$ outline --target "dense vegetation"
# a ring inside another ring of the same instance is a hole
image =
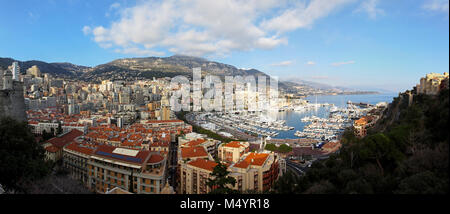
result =
[[[290,173],[279,179],[274,188],[276,193],[363,194],[448,194],[449,182],[448,171],[449,141],[448,124],[449,102],[449,90],[444,90],[437,96],[419,95],[414,97],[413,103],[409,106],[407,97],[400,96],[390,105],[384,117],[369,131],[367,136],[361,139],[355,137],[352,130],[346,131],[342,139],[343,146],[338,154],[331,155],[329,159],[315,162],[310,169],[304,176],[298,177]]]
[[[35,140],[26,123],[18,122],[10,118],[0,118],[0,183],[6,191],[10,191],[23,193],[27,193],[31,182],[32,183],[46,176],[49,172],[52,164],[44,162],[44,149]]]
[[[212,178],[208,178],[207,184],[211,189],[210,195],[211,194],[235,194],[240,193],[236,190],[234,190],[229,187],[229,185],[233,186],[236,184],[236,180],[232,177],[231,177],[227,175],[231,172],[227,171],[227,167],[224,163],[223,165],[217,158],[216,162],[217,164],[214,168],[212,173],[210,173],[211,177]]]
[[[281,144],[278,148],[275,144],[267,144],[265,147],[265,149],[271,151],[276,152],[287,153],[292,151],[292,148],[289,146],[285,144]]]
[[[39,68],[42,73],[48,73],[56,76],[65,77],[71,77],[71,78],[75,77],[77,72],[81,72],[83,69],[87,69],[88,67],[76,65],[68,63],[48,63],[40,61],[33,60],[31,61],[21,61],[9,58],[1,58],[0,56],[0,68],[7,69],[12,63],[16,61],[19,63],[19,68],[20,66],[21,73],[26,73],[26,70],[35,65]]]

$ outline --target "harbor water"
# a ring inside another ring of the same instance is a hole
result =
[[[353,103],[361,103],[376,104],[380,102],[384,102],[391,103],[394,97],[399,95],[394,93],[390,93],[388,94],[370,94],[348,95],[333,95],[313,96],[305,98],[311,103],[326,103],[333,104],[338,107],[343,108],[347,107],[347,102],[350,101]],[[296,131],[303,131],[304,126],[308,124],[307,122],[302,122],[301,119],[307,116],[315,116],[325,118],[329,116],[330,107],[329,106],[325,107],[319,107],[315,109],[301,112],[297,111],[290,111],[278,112],[277,119],[286,121],[286,125],[289,126],[295,127],[295,130],[281,131],[277,131],[280,133],[275,137],[272,138],[279,139],[294,139],[299,138],[294,135]]]

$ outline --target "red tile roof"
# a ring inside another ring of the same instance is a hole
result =
[[[47,147],[44,149],[51,153],[55,153],[60,149],[57,147],[52,145]]]
[[[150,151],[140,151],[135,155],[137,156],[132,156],[117,154],[113,153],[113,152],[117,147],[106,145],[100,145],[94,153],[94,155],[103,157],[104,158],[125,162],[133,164],[141,164],[145,162],[149,156],[150,155]]]
[[[51,145],[55,146],[59,148],[63,148],[66,145],[70,143],[76,138],[83,135],[83,132],[82,132],[78,130],[74,129],[60,137],[55,137],[47,141],[47,142],[53,144]]]
[[[217,166],[217,163],[213,161],[202,159],[195,159],[197,160],[190,161],[188,164],[192,166],[196,167],[210,171],[213,171],[214,167]]]
[[[186,143],[185,144],[185,145],[190,147],[194,146],[198,146],[198,145],[203,143],[207,141],[204,139],[197,139],[195,140],[190,141]]]
[[[90,145],[85,145],[74,142],[67,145],[65,149],[71,150],[73,151],[82,153],[87,155],[91,155],[95,150],[96,146]]]
[[[244,147],[246,146],[242,143],[237,141],[232,141],[226,144],[224,144],[225,147],[229,147],[236,148]]]
[[[130,140],[126,140],[120,145],[126,147],[140,146],[142,145],[142,141],[134,141]]]
[[[202,157],[208,157],[208,155],[204,147],[198,146],[196,147],[187,147],[181,148],[181,155],[183,159],[185,158]]]
[[[249,165],[262,166],[265,162],[269,156],[269,154],[267,153],[250,153],[245,159],[238,163],[234,165],[235,167],[242,168],[247,168]]]
[[[152,154],[148,161],[148,163],[157,163],[165,159],[164,158],[164,157],[160,155],[156,154]]]

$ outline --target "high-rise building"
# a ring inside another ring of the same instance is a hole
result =
[[[163,106],[161,109],[161,115],[160,113],[161,119],[162,120],[170,120],[170,108],[166,106]]]
[[[80,112],[80,108],[78,104],[69,104],[68,107],[68,115],[70,115],[79,114]]]
[[[124,121],[123,123],[123,118],[119,117],[118,119],[117,117],[117,126],[121,128],[123,127]]]
[[[130,94],[125,92],[124,93],[120,93],[119,96],[119,103],[122,104],[130,104]]]
[[[12,67],[13,80],[18,81],[19,81],[20,68],[18,62],[13,62]]]

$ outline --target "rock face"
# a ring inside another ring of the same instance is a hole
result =
[[[8,116],[19,121],[26,121],[25,102],[24,103],[23,88],[23,84],[17,81],[13,82],[13,89],[5,90],[0,90],[0,117],[6,117]]]

